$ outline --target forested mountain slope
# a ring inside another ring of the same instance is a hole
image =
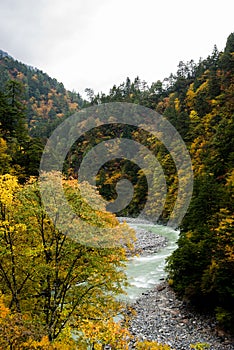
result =
[[[138,78],[132,82],[128,77],[125,83],[111,88],[109,94],[95,94],[89,89],[90,103],[85,106],[118,101],[139,104],[150,108],[164,115],[175,127],[182,137],[190,153],[194,175],[194,188],[193,197],[188,211],[180,227],[181,232],[177,249],[168,260],[168,268],[171,283],[178,294],[197,305],[214,311],[221,324],[230,330],[234,330],[234,232],[233,228],[234,218],[234,111],[234,32],[228,37],[226,46],[223,52],[219,52],[216,47],[209,57],[197,63],[193,61],[186,63],[180,62],[177,73],[162,81],[157,81],[149,86]],[[37,175],[41,153],[46,139],[54,127],[64,118],[81,108],[83,103],[79,94],[67,92],[62,85],[37,69],[31,68],[14,60],[5,53],[0,51],[0,174],[10,173],[18,175],[22,182],[31,175]],[[132,203],[120,215],[136,215],[144,203],[147,190],[144,174],[127,163],[117,159],[106,168],[101,168],[97,179],[101,194],[108,200],[115,198],[116,180],[121,179],[120,175],[126,172],[134,185],[134,197]],[[159,222],[166,223],[173,207],[178,190],[178,179],[175,165],[170,155],[162,144],[157,142],[152,150],[164,169],[168,192],[166,202]],[[66,174],[75,177],[83,154],[96,143],[95,134],[90,132],[77,142],[68,155],[64,169]],[[128,136],[140,141],[143,135],[137,130],[128,129]],[[108,130],[108,139],[115,135],[114,131]],[[152,217],[150,206],[147,215]]]
[[[162,82],[158,81],[150,86],[136,78],[132,83],[129,78],[122,85],[113,87],[108,95],[102,94],[95,96],[90,94],[90,104],[117,101],[137,103],[153,109],[167,117],[180,133],[187,146],[192,160],[194,175],[194,188],[193,197],[188,211],[182,223],[178,249],[173,253],[168,262],[168,269],[174,289],[182,296],[199,306],[214,310],[221,324],[230,329],[234,330],[234,181],[234,32],[228,37],[226,46],[223,52],[218,52],[216,47],[208,58],[196,64],[192,61],[185,64],[180,62],[177,73]],[[165,222],[176,197],[177,178],[175,168],[171,159],[162,146],[158,145],[156,153],[165,172],[168,188],[168,198],[161,219]],[[129,207],[123,214],[136,214],[136,203],[140,204],[142,200],[142,191],[147,190],[142,183],[140,173],[133,169],[129,172],[135,182],[135,194],[133,207]],[[110,174],[115,180],[119,170],[114,176],[111,168],[110,173],[100,177],[100,189],[108,185],[111,191]],[[129,170],[129,166],[125,165],[125,169]]]
[[[23,87],[23,93],[22,98],[25,102],[26,108],[26,117],[30,134],[33,136],[47,136],[62,119],[70,115],[79,109],[83,102],[79,93],[69,91],[65,89],[63,84],[52,78],[38,69],[24,64],[14,59],[5,52],[0,50],[0,90],[3,91],[8,80],[15,80],[22,83]]]
[[[83,102],[79,94],[75,92],[67,91],[61,83],[36,68],[30,67],[14,59],[5,52],[0,49],[0,173],[10,172],[16,174],[23,180],[31,175],[38,175],[39,164],[42,152],[47,138],[58,124],[64,119],[78,110],[79,110]]]

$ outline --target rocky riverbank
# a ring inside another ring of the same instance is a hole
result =
[[[190,344],[199,343],[197,342],[210,344],[210,350],[234,350],[234,339],[232,339],[219,330],[216,321],[211,315],[199,314],[184,304],[184,302],[178,299],[173,291],[166,282],[162,283],[153,289],[143,294],[140,298],[136,300],[132,306],[137,311],[137,316],[133,318],[130,328],[133,335],[142,340],[146,339],[156,341],[162,344],[166,344],[170,345],[171,349],[180,350],[186,350],[190,349]],[[134,345],[130,348],[134,350]]]
[[[132,320],[130,326],[130,330],[135,337],[141,340],[147,339],[156,341],[162,344],[168,344],[174,350],[190,350],[190,344],[201,343],[205,343],[209,344],[211,350],[234,350],[234,339],[232,339],[219,329],[216,321],[213,316],[205,314],[200,314],[182,301],[178,299],[173,291],[168,285],[166,281],[164,281],[153,289],[142,294],[131,306],[136,310],[137,314]],[[121,218],[120,221],[126,220],[136,231],[137,241],[135,245],[136,251],[141,255],[150,255],[156,253],[159,249],[167,244],[166,239],[153,233],[141,228],[139,229],[136,225],[152,224],[145,220]],[[134,343],[129,347],[134,350]]]
[[[137,254],[141,256],[148,256],[158,252],[161,249],[166,246],[168,242],[166,238],[156,234],[148,229],[140,228],[136,227],[136,225],[153,225],[153,223],[144,219],[124,218],[122,217],[118,219],[121,222],[126,221],[130,226],[134,228],[136,232],[136,236],[137,240],[134,244],[134,252],[131,252],[131,254]]]

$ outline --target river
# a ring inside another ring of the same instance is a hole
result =
[[[151,231],[158,235],[162,236],[166,238],[168,243],[165,247],[160,250],[152,255],[144,256],[140,256],[131,258],[128,264],[126,271],[130,285],[126,290],[127,294],[126,298],[130,301],[134,301],[138,297],[144,292],[152,288],[157,284],[164,278],[166,277],[165,266],[165,259],[176,249],[177,245],[176,243],[180,232],[166,226],[158,225],[154,225],[151,223],[138,223],[136,218],[136,220],[127,221],[129,225],[137,231],[140,228]]]

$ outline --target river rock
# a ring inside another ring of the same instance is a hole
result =
[[[156,234],[157,233],[151,232],[148,228],[147,230],[141,227],[139,229],[138,225],[154,225],[153,223],[145,219],[128,218],[120,217],[122,218],[118,218],[119,222],[123,222],[126,221],[131,227],[135,229],[136,233],[136,242],[134,242],[134,250],[130,253],[134,255],[148,256],[158,252],[161,249],[166,246],[168,242],[166,238]]]
[[[199,313],[187,305],[181,300],[178,299],[173,291],[165,281],[143,295],[139,298],[131,305],[135,310],[137,314],[132,320],[130,326],[130,330],[135,337],[141,340],[147,339],[161,343],[170,345],[172,350],[186,350],[190,349],[190,344],[201,343],[206,343],[210,345],[210,350],[234,350],[234,340],[226,334],[220,337],[217,332],[218,327],[214,317],[212,315]],[[129,349],[135,349],[133,342]]]

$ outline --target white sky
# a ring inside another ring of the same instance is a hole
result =
[[[95,93],[102,91],[107,93],[114,84],[119,85],[129,76],[132,80],[137,76],[149,83],[168,77],[171,73],[175,73],[180,60],[185,62],[193,59],[197,62],[200,57],[205,58],[212,52],[215,43],[219,50],[223,50],[228,36],[234,29],[234,0],[198,0],[194,1],[176,0],[65,0],[0,0],[0,48],[18,60],[38,68],[64,84],[66,88],[79,92],[84,96],[84,89],[88,87],[94,89]]]

